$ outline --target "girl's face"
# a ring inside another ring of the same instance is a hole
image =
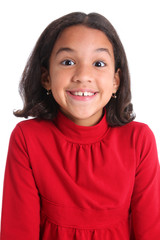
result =
[[[117,91],[119,84],[119,71],[115,72],[115,66],[113,49],[111,44],[105,34],[99,30],[86,27],[82,25],[76,25],[67,28],[61,33],[54,46],[50,57],[49,72],[42,73],[42,84],[47,90],[51,89],[54,98],[59,105],[62,112],[76,124],[84,126],[91,126],[96,124],[101,119],[104,107],[109,101],[113,93]]]

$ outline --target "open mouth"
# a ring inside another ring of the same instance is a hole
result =
[[[86,97],[90,96],[88,97],[95,95],[96,93],[97,92],[93,93],[95,92],[89,92],[85,91],[87,92],[76,91],[74,92],[70,92],[71,95],[83,97]]]
[[[79,101],[90,101],[95,98],[95,97],[98,93],[98,91],[96,91],[89,89],[75,89],[73,90],[67,90],[67,94],[71,97],[71,99]]]

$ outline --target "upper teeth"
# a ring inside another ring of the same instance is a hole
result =
[[[82,92],[78,91],[80,92],[72,92],[73,95],[80,96],[91,96],[95,94],[91,92]]]

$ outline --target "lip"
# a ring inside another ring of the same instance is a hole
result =
[[[75,89],[68,89],[67,92],[86,92],[97,93],[98,91],[91,89],[77,88],[73,88]]]
[[[72,90],[68,90],[66,91],[69,97],[74,100],[81,101],[89,101],[95,98],[98,93],[99,92],[92,89],[70,89]],[[90,92],[95,94],[91,96],[81,96],[73,95],[72,92],[84,92],[82,93],[86,92]]]

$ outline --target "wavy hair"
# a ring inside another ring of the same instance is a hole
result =
[[[75,12],[66,15],[50,23],[47,27],[42,33],[37,42],[29,58],[25,68],[20,82],[19,89],[20,94],[23,100],[23,109],[14,111],[14,115],[18,117],[23,117],[28,118],[29,116],[34,117],[41,119],[52,119],[56,116],[59,106],[55,100],[52,94],[48,95],[47,96],[46,91],[42,86],[41,81],[42,67],[49,69],[49,61],[53,47],[60,33],[67,27],[80,24],[86,26],[90,28],[97,29],[105,33],[105,34],[111,43],[113,48],[115,61],[115,72],[120,68],[120,84],[119,88],[117,92],[117,98],[111,98],[105,107],[107,111],[107,121],[110,126],[120,126],[128,123],[134,120],[135,116],[133,112],[133,107],[131,101],[130,78],[127,60],[125,52],[122,44],[116,31],[110,22],[103,16],[97,13],[93,13],[87,14],[80,12]]]

